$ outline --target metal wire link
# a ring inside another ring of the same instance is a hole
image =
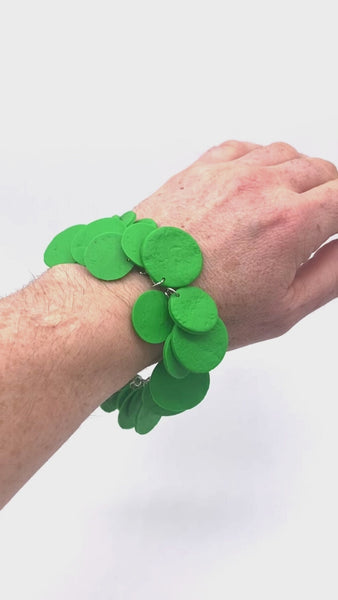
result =
[[[168,298],[172,295],[174,294],[177,296],[181,295],[173,288],[171,287],[166,287],[164,291],[164,293]],[[162,277],[160,281],[156,282],[150,278],[152,282],[152,287],[160,286],[164,287],[165,277]],[[146,271],[139,270],[138,273],[144,275],[148,275]]]
[[[173,294],[175,294],[176,296],[180,296],[179,295],[175,289],[171,287],[166,287],[164,293],[168,298]],[[163,284],[165,281],[165,277],[162,277],[161,281],[154,283],[156,282],[153,282],[152,287],[161,286],[165,287]]]
[[[174,295],[179,296],[180,294],[176,291],[177,290],[171,287],[167,287],[164,293],[168,298],[172,295]]]
[[[149,382],[151,377],[144,379],[138,374],[130,381],[130,387],[134,389],[138,389],[144,386]]]
[[[161,281],[154,283],[156,282],[153,282],[152,287],[155,287],[159,285],[163,285],[161,284],[165,281],[165,277],[162,277]]]
[[[130,387],[134,389],[137,389],[143,386],[144,382],[143,378],[138,374],[137,374],[130,383]]]

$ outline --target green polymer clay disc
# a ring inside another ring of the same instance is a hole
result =
[[[126,228],[126,223],[117,215],[99,219],[92,222],[85,226],[85,228],[76,235],[72,241],[71,246],[71,252],[75,262],[85,265],[84,255],[87,247],[94,238],[100,234],[110,232],[116,233],[122,235],[122,234]]]
[[[130,382],[129,381],[126,385],[117,392],[118,396],[117,397],[117,409],[120,409],[124,401],[128,396],[132,394],[135,388],[134,388],[130,386]]]
[[[163,292],[156,290],[148,290],[139,296],[133,305],[131,318],[133,326],[138,336],[149,343],[160,343],[164,341],[171,330],[173,326],[173,322],[169,314],[168,307],[168,300]]]
[[[156,366],[151,376],[150,383],[150,389],[153,399],[160,407],[174,411],[176,410],[180,411],[192,408],[201,402],[209,389],[210,379],[209,373],[189,373],[184,379],[177,379],[168,374],[161,360]]]
[[[121,242],[122,248],[125,253],[131,261],[139,266],[143,266],[141,255],[141,247],[145,239],[158,225],[149,222],[139,221],[127,227],[123,233]]]
[[[123,387],[118,390],[100,405],[102,409],[107,412],[111,412],[115,410],[120,408],[125,398],[132,393],[135,388],[130,385],[133,379],[129,380]]]
[[[137,414],[140,408],[142,400],[142,388],[136,388],[138,389],[133,389],[131,394],[127,395],[123,401],[119,409],[118,422],[119,426],[124,429],[130,429],[134,427]]]
[[[85,229],[86,225],[82,224],[74,225],[60,232],[51,240],[44,253],[44,261],[47,266],[50,267],[60,264],[67,263],[74,263],[75,261],[71,252],[71,243],[75,236],[81,231]]]
[[[176,415],[184,411],[182,410],[169,410],[162,407],[155,403],[151,393],[149,380],[144,386],[143,395],[143,400],[148,411],[152,412],[159,416],[171,416]]]
[[[152,224],[156,229],[158,226],[156,222],[153,219],[149,218],[143,218],[136,221],[135,220],[135,224],[144,223]]]
[[[218,317],[218,311],[216,303],[210,295],[201,288],[194,286],[187,286],[189,287],[178,288],[175,294],[170,295],[168,306],[170,315],[176,324],[181,328],[191,333],[204,333],[212,329],[216,324]]]
[[[152,409],[154,404],[149,389],[149,385],[148,383],[143,386],[142,391],[142,402],[139,410],[136,416],[135,423],[135,431],[140,434],[145,434],[149,432],[157,425],[161,418],[161,415],[154,413]]]
[[[101,409],[108,413],[112,412],[118,408],[118,397],[119,391],[118,391],[113,394],[106,400],[100,405]]]
[[[198,244],[190,234],[181,229],[174,227],[158,227],[147,236],[144,241],[141,250],[141,256],[145,269],[153,281],[158,282],[164,277],[165,279],[164,286],[176,288],[186,286],[196,279],[202,270],[203,262],[202,254]]]
[[[192,334],[185,331],[175,324],[172,331],[172,337],[171,341],[172,349],[177,359],[190,371],[194,373],[205,373],[215,368],[222,360],[226,352],[228,345],[228,333],[225,325],[222,320],[218,317],[216,324],[210,331],[202,334]]]
[[[127,227],[131,225],[136,219],[136,213],[133,211],[127,211],[120,217],[122,221],[126,224]]]
[[[174,354],[172,350],[171,343],[171,334],[169,334],[166,339],[164,344],[163,351],[163,363],[165,368],[170,375],[175,378],[181,379],[187,376],[190,371],[184,367],[177,359]]]
[[[120,279],[130,272],[134,265],[128,260],[121,247],[121,235],[113,232],[98,234],[89,244],[85,250],[84,259],[84,264],[92,275],[99,279],[108,281]]]

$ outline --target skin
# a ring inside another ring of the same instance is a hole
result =
[[[324,243],[338,232],[338,171],[331,162],[301,154],[290,145],[279,142],[265,146],[231,140],[209,150],[190,166],[174,176],[152,195],[133,208],[138,218],[152,217],[159,226],[170,225],[184,229],[192,235],[200,245],[204,260],[203,271],[194,284],[203,288],[213,297],[229,333],[229,350],[282,335],[308,314],[338,296],[338,240]],[[131,309],[138,296],[152,286],[149,279],[132,270],[125,278],[114,282],[104,282],[93,278],[82,265],[70,264],[53,267],[20,291],[0,300],[0,507],[4,506],[25,483],[107,397],[120,388],[138,372],[161,359],[163,344],[150,345],[138,338],[131,325]]]
[[[134,208],[140,218],[150,216],[160,225],[172,225],[186,230],[199,242],[204,258],[203,272],[194,283],[207,291],[215,300],[229,333],[229,350],[282,335],[305,316],[336,297],[338,288],[338,241],[331,241],[318,251],[320,246],[338,231],[338,174],[336,166],[325,160],[304,155],[288,144],[279,142],[264,146],[231,140],[209,150],[188,168],[173,177],[157,191]]]

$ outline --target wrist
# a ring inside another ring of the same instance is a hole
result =
[[[99,356],[106,352],[116,355],[116,343],[120,348],[120,352],[123,356],[125,345],[128,349],[127,357],[131,368],[131,377],[137,372],[161,360],[163,344],[149,344],[141,339],[134,331],[131,320],[132,307],[138,297],[144,292],[152,288],[149,278],[133,270],[122,279],[114,281],[106,281],[100,280],[91,275],[86,268],[78,264],[59,264],[45,272],[58,282],[62,299],[63,310],[77,315],[85,327],[89,327],[92,332],[92,342]]]
[[[108,380],[113,368],[119,380],[129,385],[118,386],[118,394],[112,393],[100,406],[109,413],[119,407],[119,425],[123,428],[135,427],[137,433],[147,433],[158,423],[158,416],[175,414],[196,406],[204,397],[209,387],[210,379],[209,372],[221,362],[228,346],[228,333],[212,297],[202,288],[188,285],[197,280],[203,266],[202,251],[195,239],[183,229],[172,226],[159,227],[150,217],[135,222],[136,212],[130,211],[123,215],[94,221],[88,224],[71,226],[56,235],[45,250],[44,259],[47,266],[61,265],[55,276],[70,282],[75,289],[72,307],[78,326],[85,322],[87,332],[86,343],[79,344],[73,334],[71,343],[77,358],[88,345],[90,360],[80,362],[80,367],[91,367],[87,375],[95,375],[99,381]],[[144,380],[134,374],[155,362],[158,362],[150,378]],[[71,364],[71,369],[79,380],[77,365]],[[144,279],[137,265],[141,265],[148,277]],[[152,290],[153,285],[164,289]]]

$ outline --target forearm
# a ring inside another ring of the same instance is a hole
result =
[[[142,292],[149,288],[149,280],[136,272],[131,272],[122,280],[106,283],[95,279],[81,265],[60,265],[49,270],[22,290],[0,301],[0,508],[4,505],[21,487],[71,435],[88,416],[109,396],[121,387],[139,371],[160,360],[162,345],[151,345],[142,341],[133,330],[130,317],[132,304]]]

